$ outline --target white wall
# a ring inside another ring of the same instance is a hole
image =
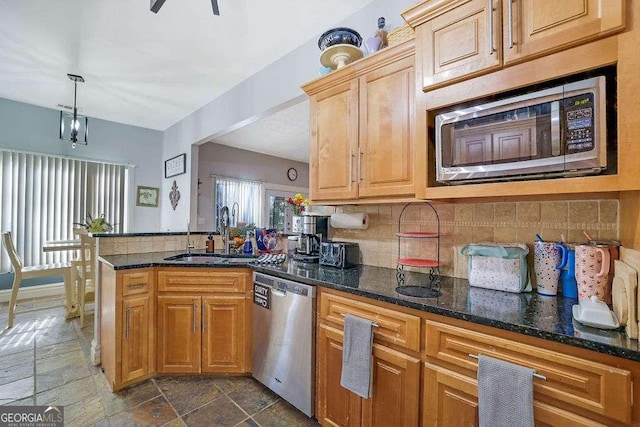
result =
[[[283,189],[288,188],[298,188],[307,192],[309,185],[309,167],[308,163],[299,162],[249,151],[214,143],[209,143],[199,146],[198,167],[198,177],[201,183],[197,198],[197,218],[198,230],[205,231],[216,229],[213,222],[213,192],[211,174],[215,175],[248,180],[260,181],[267,187]],[[292,167],[298,171],[298,178],[293,182],[289,181],[286,175],[287,170]]]
[[[255,120],[292,103],[303,100],[306,96],[300,88],[305,83],[315,78],[319,63],[320,52],[317,46],[317,38],[313,38],[192,114],[166,130],[163,135],[163,155],[165,159],[184,152],[191,153],[191,144],[199,144],[210,140],[229,131],[238,123]],[[405,23],[399,13],[415,4],[415,0],[377,0],[335,26],[348,26],[360,32],[364,39],[372,36],[377,28],[377,18],[383,15],[386,19],[388,28],[393,29]],[[176,210],[172,210],[170,204],[164,204],[162,208],[162,228],[169,230],[183,230],[187,217],[191,216],[192,224],[196,219],[196,192],[192,190],[187,198],[185,191]],[[198,170],[194,168],[175,179],[180,188],[197,183]],[[162,194],[168,193],[173,181],[163,180]],[[263,42],[278,42],[266,38]],[[195,160],[191,165],[197,167]]]
[[[138,185],[156,187],[161,187],[162,165],[162,133],[158,131],[96,119],[89,118],[89,145],[78,145],[74,149],[69,142],[63,142],[58,138],[59,120],[59,111],[0,98],[0,148],[71,157],[81,159],[101,161],[135,165],[133,176],[134,188]],[[132,232],[156,231],[160,229],[160,208],[135,207],[135,194],[132,194],[128,204],[133,210]],[[160,206],[166,203],[165,197],[161,197]]]

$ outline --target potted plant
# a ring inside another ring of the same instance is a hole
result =
[[[286,202],[287,206],[291,207],[293,212],[292,225],[292,231],[295,233],[302,233],[302,225],[303,223],[301,215],[305,212],[307,206],[309,206],[309,200],[305,198],[299,192],[292,197],[291,196],[287,197]]]
[[[108,232],[113,230],[113,226],[105,219],[104,214],[102,214],[94,218],[88,213],[84,223],[74,223],[74,224],[82,227],[88,232]]]

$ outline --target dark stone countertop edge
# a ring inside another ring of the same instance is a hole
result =
[[[109,258],[122,257],[117,255],[111,256],[99,256],[100,260],[117,270],[125,270],[138,268],[159,267],[218,268],[249,268],[255,271],[281,278],[311,285],[324,287],[368,298],[375,300],[409,308],[424,312],[431,313],[512,332],[576,347],[626,359],[640,362],[640,351],[620,347],[583,338],[572,337],[564,334],[546,331],[530,326],[520,325],[475,315],[441,307],[429,305],[406,299],[397,298],[351,287],[300,276],[253,264],[244,265],[191,263],[164,261],[156,259],[141,262],[121,263],[114,263]],[[180,252],[162,254],[163,258]]]
[[[181,235],[185,235],[188,233],[185,231],[178,231],[174,232],[144,232],[122,233],[113,233],[109,232],[97,233],[92,232],[88,233],[91,237],[111,238],[134,237],[166,236]],[[193,235],[209,235],[207,234],[219,235],[219,232],[199,231],[191,231],[190,234]]]

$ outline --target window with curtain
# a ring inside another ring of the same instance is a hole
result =
[[[0,231],[11,231],[13,240],[25,266],[67,261],[72,254],[68,251],[45,253],[41,249],[46,241],[73,239],[74,223],[83,223],[88,213],[95,217],[102,214],[114,227],[115,232],[127,231],[125,198],[130,172],[129,166],[95,162],[37,154],[0,150]],[[0,272],[10,272],[10,264],[6,251],[2,250],[0,260]]]
[[[232,227],[237,227],[239,223],[260,225],[263,195],[264,191],[262,183],[253,181],[242,180],[231,178],[213,176],[213,181],[215,224],[217,230],[220,231],[220,215],[221,209],[226,205],[229,209],[229,213]],[[233,216],[234,210],[235,206],[235,217]]]

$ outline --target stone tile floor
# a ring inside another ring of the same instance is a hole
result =
[[[78,319],[65,321],[61,298],[43,298],[19,301],[13,329],[6,329],[8,303],[0,303],[0,405],[64,405],[65,426],[242,426],[318,426],[317,422],[307,417],[254,379],[249,377],[207,376],[179,376],[159,377],[119,392],[112,393],[101,370],[90,363],[90,350],[93,333],[93,316],[85,318],[85,327],[80,329]]]

